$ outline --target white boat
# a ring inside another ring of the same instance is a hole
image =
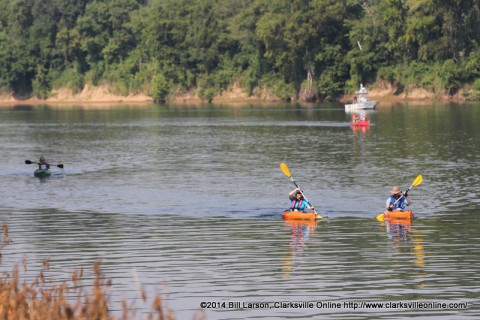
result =
[[[346,104],[345,107],[346,112],[347,111],[358,110],[370,109],[374,109],[378,103],[378,101],[370,100],[368,98],[368,90],[362,85],[364,84],[360,84],[360,89],[357,91],[353,101],[351,104]]]

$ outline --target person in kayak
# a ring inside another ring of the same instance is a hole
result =
[[[363,114],[361,118],[361,121],[366,121],[367,119],[367,118],[366,114]]]
[[[309,210],[314,210],[314,208],[303,196],[299,188],[296,188],[289,193],[289,198],[291,202],[290,212],[291,211],[304,211],[308,209]]]
[[[352,122],[354,123],[359,121],[359,118],[357,114],[353,114],[352,117]]]
[[[391,191],[391,196],[387,199],[386,204],[386,209],[389,211],[403,211],[406,207],[410,205],[410,199],[406,198],[408,197],[407,192],[403,193],[403,194],[398,186],[394,186]]]
[[[46,162],[46,161],[45,157],[41,156],[38,163],[37,163],[39,167],[39,169],[44,170],[46,170],[50,169],[50,164]]]

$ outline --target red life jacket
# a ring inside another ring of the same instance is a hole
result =
[[[303,201],[303,199],[301,199],[298,201],[299,200],[295,198],[292,202],[291,209],[292,212],[295,209],[300,209],[302,205]]]

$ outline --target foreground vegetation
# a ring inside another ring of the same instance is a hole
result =
[[[109,299],[108,289],[111,282],[105,278],[101,271],[100,262],[95,263],[93,286],[90,291],[82,283],[83,270],[73,271],[70,280],[55,284],[46,280],[44,274],[49,267],[49,262],[45,261],[37,277],[29,283],[22,281],[20,275],[20,269],[26,270],[26,263],[21,267],[15,267],[13,271],[2,274],[0,281],[0,319],[19,320],[43,320],[47,319],[56,320],[72,319],[91,320],[136,319],[136,308],[125,301],[122,302],[122,314],[118,317],[108,311]],[[171,320],[175,319],[171,310],[163,304],[161,296],[157,295],[153,300],[151,312],[145,319],[166,319]],[[8,232],[8,226],[4,222],[2,238],[0,240],[0,250],[11,242]],[[144,302],[148,299],[143,289],[140,296]]]
[[[281,99],[319,100],[334,99],[346,92],[355,90],[361,81],[366,84],[381,80],[390,82],[400,93],[413,85],[433,92],[454,94],[461,88],[467,88],[465,98],[480,98],[480,10],[478,0],[343,0],[119,0],[0,0],[0,92],[14,92],[17,97],[49,97],[53,88],[67,87],[78,93],[87,84],[97,85],[109,83],[117,94],[143,92],[160,101],[183,92],[194,92],[207,101],[234,83],[240,85],[249,95],[255,95],[263,89],[267,89]]]

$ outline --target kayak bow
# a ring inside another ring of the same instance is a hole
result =
[[[282,219],[287,220],[313,220],[322,219],[323,217],[317,213],[315,212],[309,212],[293,211],[285,210],[282,214]]]
[[[411,210],[407,210],[405,211],[387,211],[383,213],[383,218],[386,219],[397,219],[412,220],[414,219],[414,215],[412,211]]]
[[[34,171],[34,176],[37,177],[42,178],[51,176],[51,171],[47,169],[38,169]]]

